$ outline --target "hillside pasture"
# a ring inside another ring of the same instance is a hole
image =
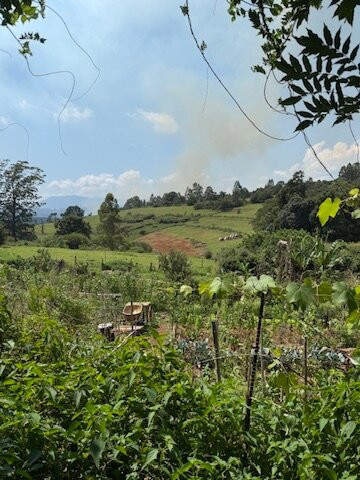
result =
[[[57,260],[63,260],[70,265],[74,265],[77,263],[87,263],[91,270],[100,270],[102,263],[121,262],[131,262],[143,270],[147,271],[152,267],[158,269],[158,255],[155,253],[149,253],[125,252],[102,250],[72,250],[64,248],[49,247],[45,249],[50,253],[52,259]],[[39,247],[30,245],[22,246],[7,245],[0,247],[0,262],[4,261],[6,262],[15,260],[18,258],[28,258],[32,257],[38,253]],[[215,261],[208,259],[200,258],[192,256],[190,258],[191,264],[195,274],[201,275],[211,273],[215,273]]]
[[[253,231],[251,221],[260,205],[247,204],[243,207],[234,209],[228,212],[218,212],[211,210],[196,210],[191,206],[149,207],[120,211],[121,225],[125,236],[130,240],[144,241],[153,247],[156,252],[168,251],[172,247],[180,250],[192,256],[200,256],[208,250],[216,254],[225,244],[218,239],[237,232],[241,236],[245,234],[249,234]],[[35,231],[39,242],[43,244],[52,238],[55,232],[54,223],[47,223],[42,226],[36,224]],[[93,235],[96,236],[98,231],[99,219],[97,215],[85,217],[92,227]]]

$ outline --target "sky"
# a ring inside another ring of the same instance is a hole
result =
[[[16,32],[37,31],[48,40],[44,45],[34,45],[30,65],[35,75],[58,71],[66,72],[37,77],[31,75],[13,37],[4,28],[0,33],[0,65],[2,74],[0,81],[0,159],[26,160],[46,171],[46,183],[40,188],[43,196],[78,195],[100,199],[110,190],[121,202],[134,194],[143,198],[173,190],[182,192],[195,181],[222,190],[230,191],[236,179],[250,190],[264,184],[269,179],[286,180],[299,168],[313,178],[328,178],[300,135],[291,141],[277,141],[264,137],[248,122],[207,69],[191,37],[186,20],[179,8],[181,0],[108,0],[104,2],[97,0],[48,0],[48,4],[60,14],[74,38],[82,48],[74,43],[61,20],[53,11],[48,10],[46,18],[18,28]],[[272,135],[287,138],[292,136],[296,124],[291,118],[273,113],[263,99],[264,76],[251,72],[251,66],[260,62],[261,54],[259,39],[245,21],[232,22],[227,12],[225,0],[191,0],[190,7],[194,28],[200,41],[204,40],[208,46],[206,54],[221,78],[259,127]],[[356,161],[356,147],[348,126],[342,125],[332,129],[330,121],[309,130],[309,137],[320,157],[335,176],[343,164]],[[270,82],[267,95],[273,102],[282,95],[278,86]],[[72,89],[74,75],[75,81],[73,96],[60,116],[61,137],[58,128],[59,115]],[[353,123],[356,138],[360,138],[360,125]],[[22,124],[8,127],[12,123]]]

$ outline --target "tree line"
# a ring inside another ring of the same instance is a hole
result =
[[[146,206],[165,206],[188,205],[198,209],[212,209],[224,211],[241,206],[249,202],[263,204],[256,217],[254,223],[257,230],[273,231],[281,229],[301,229],[313,233],[318,229],[319,223],[316,217],[318,207],[326,198],[335,196],[342,197],[346,196],[350,189],[360,185],[360,163],[349,164],[341,168],[337,179],[333,181],[315,181],[310,178],[305,180],[303,171],[297,171],[287,183],[282,181],[275,183],[271,178],[265,185],[251,192],[241,186],[240,181],[235,182],[231,193],[217,192],[210,186],[203,188],[199,183],[195,183],[182,194],[172,191],[157,196],[151,195],[149,201],[141,200],[138,196],[132,197],[125,202],[124,209],[136,208]],[[12,164],[6,159],[0,162],[0,244],[7,235],[14,240],[35,240],[34,224],[35,210],[42,204],[38,189],[45,179],[45,174],[40,168],[31,166],[26,161],[19,161]],[[90,223],[85,219],[84,210],[75,205],[67,208],[60,218],[53,217],[55,228],[55,237],[64,241],[68,248],[77,248],[88,243],[92,230]],[[97,243],[111,249],[117,249],[124,245],[125,239],[121,228],[120,207],[113,193],[108,193],[98,210],[99,220],[97,228]],[[331,223],[321,230],[331,241],[339,238],[349,241],[357,241],[360,237],[360,225],[351,218],[351,214],[344,209]]]
[[[249,196],[249,192],[246,188],[242,187],[239,181],[235,181],[231,194],[223,191],[217,192],[210,185],[205,188],[197,182],[193,183],[192,187],[187,187],[184,194],[173,191],[167,192],[162,195],[151,195],[148,201],[140,199],[140,196],[134,196],[126,200],[123,208],[126,209],[138,208],[146,206],[156,207],[165,206],[174,206],[185,205],[192,206],[196,209],[211,209],[224,211],[244,205],[245,201]]]

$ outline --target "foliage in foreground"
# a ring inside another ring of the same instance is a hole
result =
[[[246,434],[243,429],[244,407],[242,385],[231,380],[212,386],[201,380],[194,380],[177,354],[158,339],[137,338],[119,347],[94,339],[83,339],[70,333],[53,320],[40,316],[28,316],[20,327],[17,335],[4,341],[0,362],[0,477],[40,479],[49,478],[126,479],[150,478],[170,479],[295,479],[322,478],[355,480],[360,474],[359,462],[360,428],[358,416],[360,405],[360,384],[357,371],[347,374],[328,372],[311,394],[311,401],[305,406],[300,384],[289,386],[270,381],[270,390],[265,398],[259,396],[254,406],[252,430]],[[2,322],[9,321],[4,303],[0,317]]]

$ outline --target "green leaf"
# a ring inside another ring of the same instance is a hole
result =
[[[293,380],[291,376],[286,374],[282,372],[279,372],[276,376],[274,382],[275,386],[285,391],[286,392],[288,392],[290,388],[293,384]]]
[[[155,390],[147,387],[145,387],[145,392],[146,396],[149,401],[149,402],[154,403],[156,402],[157,394]]]
[[[281,105],[286,106],[294,105],[300,101],[302,97],[300,96],[292,96],[280,101]]]
[[[275,280],[270,276],[266,275],[262,275],[258,279],[255,275],[248,278],[244,286],[244,290],[251,294],[262,293],[267,293],[271,289],[276,287]]]
[[[332,295],[332,285],[328,282],[323,282],[318,286],[317,291],[317,295],[319,302],[320,303],[324,303],[330,301],[331,301]]]
[[[144,469],[157,458],[159,451],[156,447],[148,452],[146,459],[142,467],[142,471]]]
[[[307,283],[300,284],[294,283],[289,283],[286,289],[286,297],[288,302],[294,304],[299,308],[304,311],[314,303],[314,295],[313,288]]]
[[[341,434],[345,437],[343,438],[349,439],[352,435],[357,425],[356,422],[352,421],[348,421],[341,429]]]
[[[360,191],[360,189],[358,188],[354,188],[350,190],[349,193],[350,196],[355,196],[359,195]]]
[[[329,420],[325,418],[321,418],[319,422],[319,428],[320,432],[322,432],[326,426],[328,424]]]
[[[351,312],[357,309],[357,306],[355,298],[355,289],[351,288],[344,282],[336,282],[333,286],[332,300],[334,305],[338,306],[345,305],[347,306],[350,312]]]
[[[345,41],[343,45],[342,52],[345,54],[347,54],[349,50],[351,38],[351,35],[349,35],[349,36],[346,41]]]
[[[186,297],[192,294],[193,290],[191,286],[187,285],[182,285],[180,288],[180,293]]]
[[[30,451],[26,464],[30,467],[42,456],[42,451],[38,449],[35,448]]]
[[[325,40],[328,46],[331,46],[333,42],[331,33],[326,24],[324,24],[323,31]]]
[[[360,219],[360,208],[359,208],[355,210],[354,210],[351,215],[353,219]]]
[[[100,462],[100,460],[104,451],[106,444],[103,440],[96,438],[92,441],[90,448],[90,452],[95,464],[97,468],[99,468]]]
[[[81,400],[82,394],[82,390],[76,390],[74,394],[75,407],[78,408]]]
[[[328,221],[330,217],[334,218],[337,214],[339,210],[341,203],[341,199],[337,198],[336,197],[334,201],[329,197],[320,205],[317,215],[321,224],[321,226],[324,226]]]
[[[297,125],[295,131],[301,131],[305,129],[313,123],[313,121],[311,120],[305,120],[301,122]]]

